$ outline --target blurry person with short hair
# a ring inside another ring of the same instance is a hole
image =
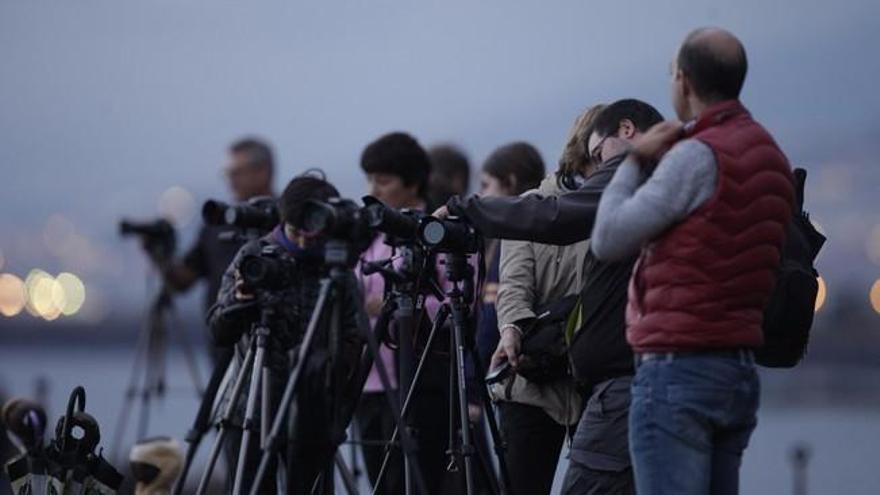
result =
[[[431,164],[431,171],[429,181],[429,190],[428,194],[429,210],[444,205],[452,196],[463,197],[468,194],[470,183],[470,164],[467,156],[461,149],[451,144],[440,144],[427,149]]]

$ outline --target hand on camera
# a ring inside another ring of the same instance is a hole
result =
[[[379,297],[371,296],[373,297],[368,297],[365,303],[365,311],[369,317],[377,317],[380,315],[384,303],[383,298]]]
[[[495,368],[507,361],[508,361],[514,369],[519,365],[519,357],[521,346],[521,331],[517,328],[513,326],[505,326],[502,330],[500,339],[496,349],[491,359],[490,370]]]
[[[652,127],[645,133],[635,138],[631,153],[639,159],[640,163],[644,165],[655,164],[672,145],[682,137],[683,133],[683,123],[675,121],[665,121],[657,124]]]
[[[444,205],[439,208],[432,213],[432,216],[436,218],[441,220],[445,219],[449,216],[449,212],[447,206]]]
[[[249,289],[245,284],[238,270],[235,270],[235,282],[234,287],[235,289],[234,296],[237,301],[249,301],[254,299],[255,295],[251,293]]]

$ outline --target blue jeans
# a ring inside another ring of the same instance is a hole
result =
[[[717,494],[738,494],[739,471],[742,454],[756,425],[756,414],[759,404],[760,384],[751,356],[727,357],[709,354],[668,355],[638,364],[632,388],[629,439],[637,491],[641,495],[674,494],[678,495]]]

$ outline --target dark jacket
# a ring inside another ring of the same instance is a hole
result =
[[[449,201],[448,207],[451,214],[463,216],[486,237],[534,241],[540,243],[565,245],[589,238],[596,216],[601,195],[624,158],[620,156],[609,160],[587,179],[580,189],[557,196],[543,196],[535,194],[514,198],[471,198],[464,200],[454,198]],[[616,263],[605,263],[598,260],[589,252],[585,261],[584,284],[580,293],[582,305],[581,324],[571,342],[569,350],[576,379],[582,384],[588,386],[613,377],[633,374],[632,352],[625,338],[625,313],[627,297],[627,286],[634,259]]]
[[[326,327],[319,327],[314,339],[310,357],[305,367],[294,405],[298,404],[295,423],[288,432],[292,441],[288,450],[290,485],[300,487],[292,492],[306,492],[306,488],[330,461],[337,446],[344,438],[344,430],[350,419],[360,388],[350,385],[357,380],[363,343],[360,322],[366,323],[359,311],[361,307],[360,295],[353,273],[347,272],[341,292],[345,298],[342,303],[342,349],[336,384],[343,404],[334,404],[328,379],[328,332]],[[277,232],[244,245],[224,274],[216,304],[210,310],[208,320],[215,341],[221,346],[240,344],[239,348],[248,348],[252,324],[260,318],[259,308],[252,302],[243,304],[235,299],[235,272],[245,256],[260,254],[266,247],[282,250],[282,256],[291,261],[294,273],[289,274],[290,285],[282,291],[281,301],[276,308],[276,316],[270,325],[271,330],[266,357],[271,375],[273,408],[277,407],[320,292],[321,279],[326,275],[322,260],[293,255],[276,241]],[[237,409],[239,419],[243,418],[245,397],[241,397]],[[261,413],[258,400],[256,418]],[[249,465],[259,460],[250,458]],[[259,429],[259,419],[254,425]]]
[[[487,238],[522,240],[559,245],[571,244],[589,238],[595,219],[601,194],[613,176],[624,156],[613,158],[604,164],[586,180],[581,188],[558,196],[534,194],[516,197],[479,198],[475,196],[465,199],[454,197],[446,204],[450,213],[464,217]]]

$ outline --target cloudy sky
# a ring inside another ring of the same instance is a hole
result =
[[[252,2],[140,1],[24,2],[0,1],[0,269],[23,277],[33,268],[80,274],[93,301],[120,311],[135,308],[145,294],[145,264],[134,244],[117,238],[116,223],[122,215],[149,219],[170,203],[185,212],[209,197],[226,197],[220,170],[228,142],[245,134],[263,136],[275,145],[282,180],[309,167],[322,167],[346,195],[359,196],[365,191],[356,160],[364,144],[387,130],[408,130],[426,144],[451,140],[466,149],[476,167],[494,146],[522,138],[535,144],[552,167],[575,115],[586,106],[627,96],[646,99],[670,117],[668,65],[678,43],[694,26],[719,25],[738,33],[747,48],[751,65],[743,100],[776,136],[793,161],[811,171],[808,206],[832,239],[820,260],[830,286],[864,292],[880,274],[880,237],[880,212],[875,198],[880,187],[880,98],[875,88],[880,75],[880,2],[865,0],[606,2]],[[186,246],[197,224],[195,219],[181,226],[181,243]]]

